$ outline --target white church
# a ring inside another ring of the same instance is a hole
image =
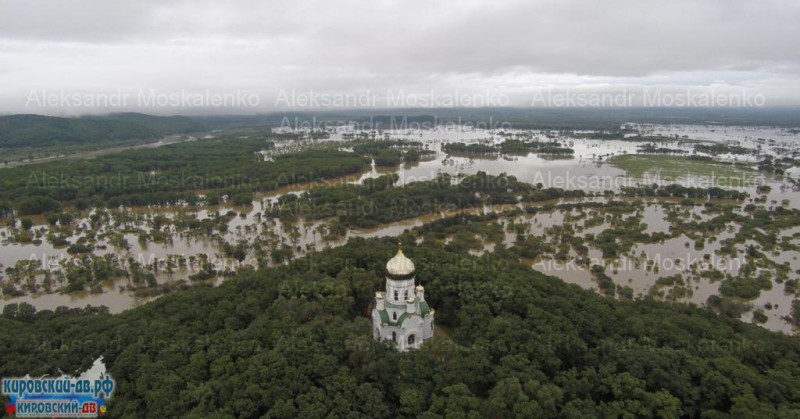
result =
[[[374,338],[379,341],[388,340],[395,342],[399,351],[405,351],[412,348],[417,349],[421,346],[422,342],[433,337],[434,321],[434,310],[429,307],[424,296],[424,288],[420,285],[415,285],[415,264],[403,254],[402,250],[398,250],[397,254],[386,263],[386,281],[385,292],[376,292],[376,305],[372,312],[372,318],[374,330]]]

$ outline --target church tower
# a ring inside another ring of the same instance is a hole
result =
[[[374,338],[379,341],[388,340],[395,342],[399,351],[405,351],[412,348],[417,349],[421,346],[422,342],[433,337],[434,319],[434,310],[430,308],[425,300],[424,289],[421,285],[415,285],[416,272],[414,263],[402,253],[399,249],[397,254],[387,262],[385,292],[376,292],[376,305],[372,312],[373,330]]]

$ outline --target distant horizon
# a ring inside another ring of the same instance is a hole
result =
[[[69,115],[17,114],[0,114],[0,121],[17,116],[25,116],[96,120],[113,119],[117,116],[141,115],[145,117],[169,118],[174,117],[191,119],[214,129],[257,127],[268,127],[292,130],[319,130],[336,128],[355,122],[360,129],[390,130],[395,129],[428,129],[439,126],[457,126],[487,129],[615,129],[626,123],[697,125],[770,126],[792,129],[800,129],[800,107],[724,108],[591,108],[587,107],[573,108],[478,107],[472,108],[388,108],[301,110],[291,110],[251,113],[144,112],[136,111],[126,111]],[[121,119],[136,121],[135,117]]]
[[[476,112],[485,111],[515,111],[548,112],[636,112],[644,111],[663,112],[745,112],[775,112],[798,111],[797,117],[800,122],[800,105],[783,105],[785,106],[723,107],[666,107],[635,106],[629,107],[594,107],[588,106],[566,107],[487,106],[479,107],[390,107],[368,108],[340,108],[332,109],[328,108],[310,109],[269,109],[248,111],[239,109],[231,109],[226,112],[221,112],[216,108],[172,109],[155,108],[151,109],[126,109],[96,110],[81,112],[22,112],[0,111],[0,116],[30,115],[69,118],[104,116],[119,114],[139,114],[163,117],[175,116],[196,117],[236,117],[288,115],[334,115],[338,113],[345,114],[369,114],[387,116],[382,114],[395,112],[408,116],[413,112],[416,116],[431,115],[436,113],[466,111]]]

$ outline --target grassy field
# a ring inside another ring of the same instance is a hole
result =
[[[756,186],[765,182],[762,175],[755,171],[752,164],[720,162],[720,161],[694,159],[684,156],[628,154],[611,157],[608,162],[613,166],[622,169],[632,178],[641,179],[646,183],[659,182],[670,182],[683,183],[689,186],[697,186],[708,187],[712,186],[727,187],[733,187]]]

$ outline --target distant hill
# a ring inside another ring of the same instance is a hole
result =
[[[113,145],[120,142],[154,139],[163,135],[204,130],[205,126],[185,117],[162,117],[133,113],[121,113],[98,117],[67,118],[36,115],[20,115],[0,116],[0,148],[69,146],[84,145]]]
[[[90,119],[98,119],[108,121],[124,122],[144,126],[154,130],[161,134],[168,134],[203,131],[209,129],[203,124],[198,122],[191,118],[183,116],[176,116],[162,117],[138,113],[114,113],[106,116],[98,117],[93,117]]]

